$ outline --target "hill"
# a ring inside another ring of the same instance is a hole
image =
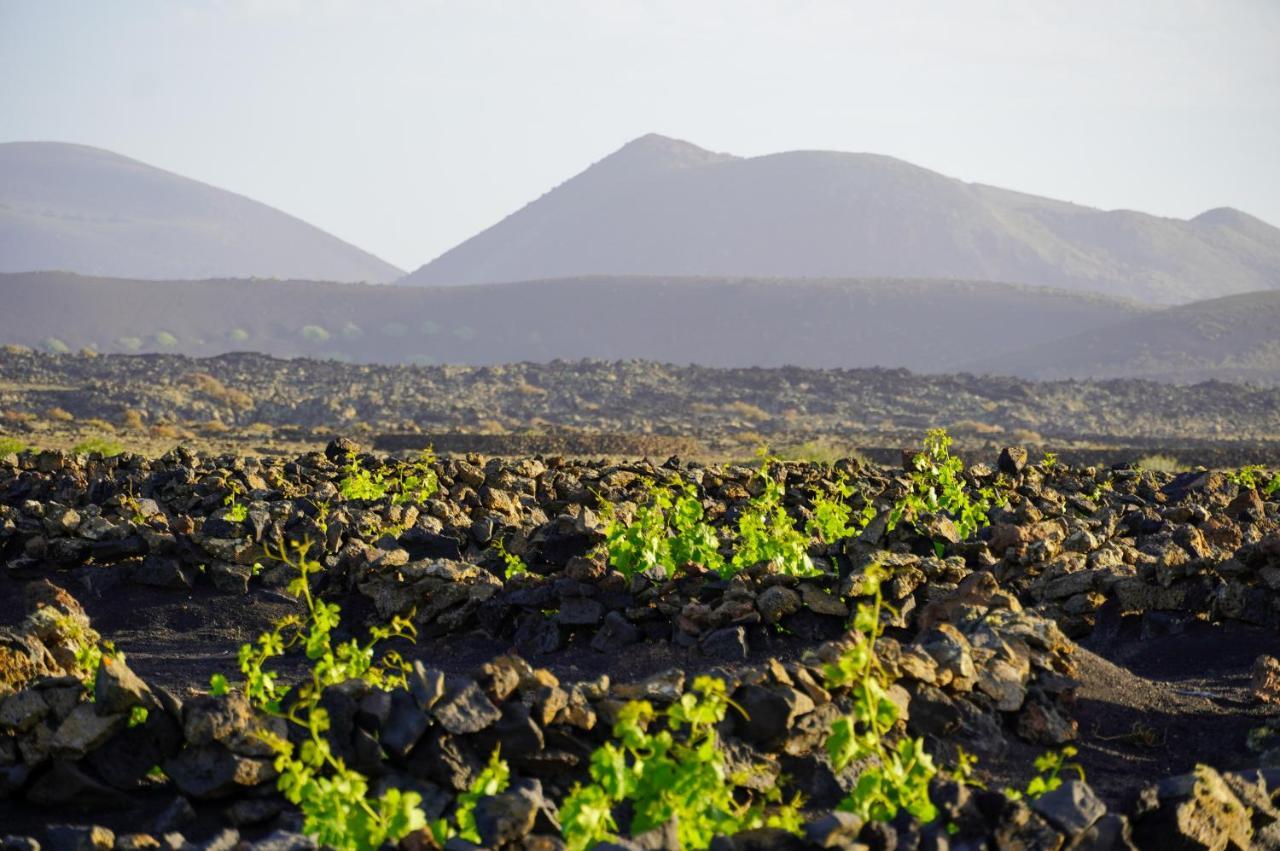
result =
[[[103,352],[165,351],[207,355],[236,350],[386,363],[402,362],[484,364],[562,359],[646,359],[714,366],[902,367],[925,372],[949,371],[962,361],[1001,357],[1049,337],[1080,332],[1146,313],[1150,308],[1110,298],[992,283],[947,281],[588,278],[463,287],[383,287],[301,281],[219,280],[192,282],[132,281],[46,273],[0,276],[0,340],[57,350],[95,346]]]
[[[1096,292],[1154,303],[1181,303],[1229,294],[1280,288],[1280,230],[1237,211],[1221,208],[1184,222],[1130,211],[1105,211],[953,179],[887,156],[807,150],[750,158],[711,153],[685,142],[652,135],[637,139],[540,198],[407,276],[403,284],[450,285],[592,275],[939,278],[1005,281]]]
[[[403,274],[399,269],[298,219],[250,199],[93,147],[51,142],[0,143],[0,273],[55,269],[91,274],[154,279],[229,277],[286,277],[349,281],[386,282]]]
[[[1038,344],[1010,355],[976,361],[962,366],[973,371],[1016,375],[1036,379],[1136,377],[1165,381],[1191,382],[1212,379],[1253,382],[1260,384],[1280,385],[1280,291],[1231,296],[1182,306],[1130,318],[1117,325],[1087,331]]]

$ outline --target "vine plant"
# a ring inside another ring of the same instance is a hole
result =
[[[589,770],[592,783],[575,785],[559,810],[563,835],[571,851],[580,851],[616,837],[620,829],[616,816],[623,811],[631,815],[624,833],[634,836],[674,820],[681,848],[706,849],[714,837],[765,825],[800,832],[799,799],[783,804],[780,791],[773,786],[762,800],[739,803],[736,797],[743,777],[729,775],[716,730],[731,704],[723,680],[701,675],[681,698],[661,713],[647,701],[631,701],[621,709],[613,730],[615,741],[606,742],[592,754]]]
[[[892,529],[905,519],[913,520],[923,514],[944,512],[952,518],[961,540],[967,539],[988,524],[988,512],[998,503],[999,497],[994,487],[979,488],[972,496],[963,479],[964,461],[950,453],[951,438],[943,428],[929,430],[924,441],[924,449],[913,457],[909,491],[891,510],[888,528]]]
[[[391,788],[371,799],[368,779],[332,753],[327,737],[330,721],[327,711],[319,704],[324,688],[357,678],[378,689],[406,686],[407,663],[394,650],[377,655],[377,645],[392,638],[412,639],[415,632],[408,618],[394,617],[388,626],[373,628],[366,644],[353,639],[336,644],[331,633],[340,621],[340,606],[317,599],[310,590],[309,577],[321,569],[319,562],[309,557],[309,542],[287,548],[283,545],[269,556],[298,570],[287,589],[305,603],[305,615],[286,615],[254,643],[243,645],[238,656],[245,695],[257,709],[304,730],[304,741],[297,748],[287,737],[263,728],[258,734],[274,750],[279,790],[304,813],[304,831],[321,843],[343,851],[370,851],[426,826],[419,793]],[[292,688],[288,708],[282,704],[285,693],[269,663],[294,648],[301,648],[310,662],[309,676]],[[231,686],[223,675],[215,675],[210,684],[214,694],[226,693]]]
[[[875,643],[883,631],[882,613],[886,608],[880,587],[887,574],[880,566],[874,564],[866,570],[864,583],[872,599],[857,606],[852,632],[855,643],[835,662],[826,664],[824,672],[828,688],[848,688],[852,703],[852,712],[834,721],[826,748],[837,772],[857,761],[868,761],[853,787],[838,806],[865,819],[892,820],[902,809],[924,822],[932,821],[938,813],[929,796],[929,783],[938,771],[921,738],[902,737],[894,747],[889,741],[901,712],[888,694],[891,678],[875,653]]]

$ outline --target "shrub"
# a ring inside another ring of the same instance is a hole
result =
[[[619,831],[617,814],[630,814],[624,833],[631,837],[675,819],[680,848],[706,849],[715,836],[763,826],[780,827],[799,833],[798,801],[767,811],[766,804],[782,800],[777,786],[772,784],[762,800],[751,800],[742,784],[748,777],[729,774],[716,729],[730,705],[724,680],[702,675],[693,682],[693,688],[662,713],[647,701],[631,701],[620,710],[613,731],[614,741],[607,742],[592,753],[589,770],[592,783],[575,785],[558,811],[564,837],[571,851],[583,851],[599,842],[612,840]]]
[[[645,484],[646,495],[630,520],[623,520],[615,505],[601,500],[601,517],[605,524],[605,547],[610,565],[629,577],[648,570],[657,570],[669,578],[690,562],[722,574],[726,574],[726,564],[719,552],[719,538],[715,530],[704,521],[703,509],[693,485],[683,482],[674,486],[658,485],[650,481]]]
[[[47,419],[62,422],[72,422],[75,418],[71,413],[60,407],[55,407],[46,410],[45,415]]]
[[[161,330],[154,335],[155,344],[159,347],[164,348],[172,348],[177,346],[179,341],[177,337],[169,332]]]
[[[345,468],[345,474],[338,484],[339,490],[344,499],[368,501],[380,500],[389,495],[391,505],[420,504],[426,502],[438,489],[438,478],[433,468],[435,457],[431,449],[427,448],[413,461],[396,465],[388,472],[370,470],[362,465],[353,457]]]
[[[131,352],[137,352],[143,347],[144,343],[141,337],[131,336],[125,336],[117,339],[116,344],[123,350]]]
[[[806,533],[825,543],[832,543],[857,535],[875,516],[875,507],[868,499],[855,518],[851,505],[846,501],[856,493],[846,477],[841,473],[828,492],[815,494],[812,515],[806,525]]]
[[[310,324],[303,326],[300,330],[300,334],[304,340],[313,343],[322,343],[328,341],[332,335],[323,327],[319,325]]]
[[[783,485],[770,472],[771,460],[766,458],[762,462],[758,477],[762,484],[761,493],[750,501],[739,516],[733,566],[739,570],[766,561],[776,572],[798,576],[809,576],[821,573],[807,554],[808,538],[797,529],[782,503]]]
[[[1068,745],[1057,751],[1049,751],[1036,758],[1034,764],[1036,772],[1023,791],[1007,787],[1005,791],[1006,797],[1015,800],[1026,798],[1035,799],[1060,787],[1063,782],[1061,775],[1064,770],[1071,770],[1077,773],[1081,780],[1085,779],[1085,771],[1079,764],[1068,760],[1077,754],[1077,750],[1074,746]]]
[[[120,423],[121,427],[131,430],[141,430],[144,426],[143,413],[137,409],[129,408],[123,411],[120,418]]]
[[[933,429],[927,433],[924,443],[924,450],[913,457],[910,490],[891,510],[888,528],[893,529],[904,519],[914,520],[922,514],[944,512],[952,519],[961,540],[967,539],[988,524],[987,512],[997,504],[997,494],[993,488],[981,488],[971,495],[963,478],[964,467],[961,459],[950,454],[951,438],[944,429]]]
[[[100,437],[86,439],[73,447],[73,453],[90,455],[95,454],[100,455],[105,458],[120,455],[124,451],[122,444]]]
[[[1177,459],[1166,455],[1154,454],[1142,458],[1135,462],[1134,466],[1138,469],[1146,471],[1171,474],[1184,472],[1189,468]]]
[[[65,342],[58,338],[54,337],[46,337],[41,342],[41,346],[48,352],[54,354],[66,354],[70,353],[71,349]]]
[[[7,455],[21,453],[26,451],[28,447],[26,443],[16,438],[0,436],[0,458]]]

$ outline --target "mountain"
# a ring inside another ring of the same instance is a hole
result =
[[[1153,303],[1180,303],[1235,293],[1280,288],[1280,230],[1236,210],[1213,210],[1186,222],[1129,211],[1107,211],[961,181],[883,155],[803,151],[748,158],[713,153],[684,142],[650,134],[634,141],[508,217],[410,274],[402,282],[411,285],[451,285],[594,275],[810,277],[892,277],[994,280],[1096,292]]]
[[[288,277],[346,281],[386,282],[404,274],[393,266],[287,214],[241,196],[161,170],[110,152],[86,146],[49,142],[0,143],[0,272],[58,270],[133,278]]]
[[[229,280],[157,282],[91,278],[58,273],[0,275],[0,340],[59,351],[94,346],[104,352],[169,351],[203,356],[236,350],[373,362],[492,364],[520,361],[645,359],[712,366],[903,367],[922,372],[951,372],[959,362],[986,358],[998,359],[1047,338],[1084,331],[1150,313],[1150,308],[1111,298],[1038,288],[978,282],[906,280],[821,280],[587,278],[459,287],[384,287],[297,281]]]
[[[978,373],[999,373],[1039,379],[1135,377],[1183,383],[1214,379],[1280,386],[1280,292],[1270,291],[1229,296],[1131,317],[1115,325],[1093,329],[1035,345],[1014,353],[964,363],[961,368]]]

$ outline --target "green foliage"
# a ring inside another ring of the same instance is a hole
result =
[[[866,760],[870,763],[860,774],[854,787],[840,804],[841,809],[856,813],[862,818],[889,821],[904,809],[925,823],[934,820],[938,811],[929,798],[928,785],[937,770],[921,738],[901,737],[896,746],[890,744],[890,736],[900,716],[899,707],[889,697],[890,677],[875,653],[875,643],[883,631],[881,616],[884,606],[880,585],[887,576],[879,566],[873,565],[864,574],[873,601],[858,605],[853,624],[854,643],[836,662],[827,664],[824,671],[828,688],[847,688],[850,693],[853,711],[833,723],[826,747],[837,772],[857,761]]]
[[[829,544],[857,535],[875,516],[875,506],[868,500],[855,518],[851,505],[847,501],[856,491],[842,473],[827,492],[814,495],[812,515],[806,525],[807,534]]]
[[[0,437],[0,457],[10,454],[15,454],[25,452],[28,448],[26,443],[16,438],[4,437]]]
[[[808,537],[796,529],[782,502],[784,485],[770,473],[770,459],[763,459],[758,477],[762,485],[761,493],[751,499],[739,517],[736,549],[732,562],[734,567],[741,569],[763,562],[769,563],[775,572],[796,576],[813,576],[821,573],[808,556]]]
[[[313,324],[309,324],[302,327],[299,332],[303,339],[312,343],[320,343],[327,342],[331,337],[330,333],[322,326]]]
[[[688,483],[670,486],[647,482],[645,500],[637,507],[629,521],[623,519],[614,505],[601,499],[601,516],[605,523],[605,548],[611,565],[628,577],[649,570],[656,570],[671,577],[686,564],[697,564],[725,575],[727,565],[719,552],[719,539],[714,528],[705,522],[703,508],[694,487]]]
[[[392,638],[412,639],[415,631],[407,618],[394,617],[389,626],[372,628],[366,644],[353,639],[335,644],[331,634],[340,621],[340,606],[316,599],[310,591],[309,577],[323,568],[308,556],[309,544],[300,544],[291,553],[283,547],[271,556],[299,572],[287,589],[304,602],[306,615],[287,615],[254,643],[243,645],[238,656],[245,696],[260,710],[301,728],[307,734],[300,746],[271,731],[262,729],[258,735],[274,750],[280,792],[303,812],[305,832],[322,844],[344,851],[372,851],[427,825],[418,793],[390,788],[377,798],[370,798],[368,779],[332,754],[325,734],[330,724],[327,711],[318,704],[326,687],[357,678],[378,689],[405,687],[408,664],[393,650],[376,657],[377,645]],[[308,677],[294,687],[287,710],[281,705],[284,692],[268,663],[293,649],[302,649],[310,663]],[[214,693],[224,693],[231,687],[224,676],[210,680]]]
[[[127,728],[134,728],[145,724],[149,716],[149,710],[143,706],[135,706],[131,708],[127,724]]]
[[[510,772],[508,764],[500,758],[499,749],[495,748],[486,767],[479,773],[467,790],[458,795],[452,824],[448,819],[440,818],[430,823],[430,829],[438,844],[442,845],[455,836],[476,844],[480,843],[474,812],[476,805],[481,798],[498,794],[506,790],[510,783]]]
[[[157,346],[164,348],[171,348],[177,346],[178,342],[177,337],[169,332],[161,330],[154,335],[154,340]]]
[[[224,505],[227,506],[226,518],[232,522],[238,523],[246,521],[248,514],[248,506],[239,499],[246,494],[244,488],[239,481],[233,479],[228,482],[228,494],[224,499]]]
[[[54,354],[66,354],[71,351],[70,347],[61,339],[53,337],[46,337],[41,342],[41,346],[48,352]]]
[[[505,578],[509,580],[517,576],[527,575],[529,571],[527,566],[521,558],[511,553],[507,550],[503,541],[499,538],[494,540],[492,547],[503,562],[505,568],[504,573]]]
[[[1261,465],[1248,465],[1227,473],[1230,480],[1245,490],[1257,489],[1263,496],[1271,496],[1280,490],[1280,472],[1268,480],[1266,476],[1266,469]]]
[[[799,832],[798,801],[780,805],[781,795],[775,786],[763,799],[739,803],[744,776],[729,776],[716,730],[730,704],[724,681],[703,675],[694,681],[693,688],[662,713],[647,701],[632,701],[621,709],[613,729],[614,740],[605,743],[592,754],[589,770],[592,783],[575,785],[559,810],[563,835],[571,851],[581,851],[597,843],[615,838],[620,828],[616,820],[621,810],[631,814],[624,833],[631,837],[675,819],[681,848],[706,849],[715,836],[762,826],[777,826]]]
[[[119,347],[127,351],[134,352],[138,351],[143,347],[144,343],[142,338],[135,336],[125,336],[118,338],[115,342]]]
[[[923,451],[914,455],[909,491],[891,510],[888,528],[893,529],[904,519],[913,520],[924,514],[946,513],[952,520],[962,541],[967,539],[988,524],[987,512],[997,504],[998,496],[994,488],[982,488],[971,494],[963,479],[964,466],[961,459],[950,454],[951,438],[944,429],[932,429],[926,435]]]
[[[1057,453],[1053,452],[1046,452],[1043,457],[1041,464],[1042,468],[1046,470],[1052,470],[1058,466],[1059,460]]]
[[[1073,746],[1068,745],[1057,751],[1048,751],[1036,758],[1034,764],[1036,772],[1024,790],[1005,788],[1005,795],[1012,800],[1024,798],[1035,799],[1046,793],[1059,788],[1063,782],[1061,774],[1064,770],[1071,770],[1076,772],[1081,780],[1086,779],[1082,766],[1069,760],[1077,754],[1077,749]]]
[[[348,500],[377,501],[389,496],[391,505],[420,504],[428,500],[438,490],[438,477],[433,468],[436,458],[429,447],[413,461],[392,466],[390,470],[373,471],[363,466],[354,456],[345,468],[345,474],[337,486],[343,498]]]
[[[124,450],[120,443],[101,437],[87,439],[75,445],[72,451],[77,454],[98,454],[105,458],[121,454]]]

